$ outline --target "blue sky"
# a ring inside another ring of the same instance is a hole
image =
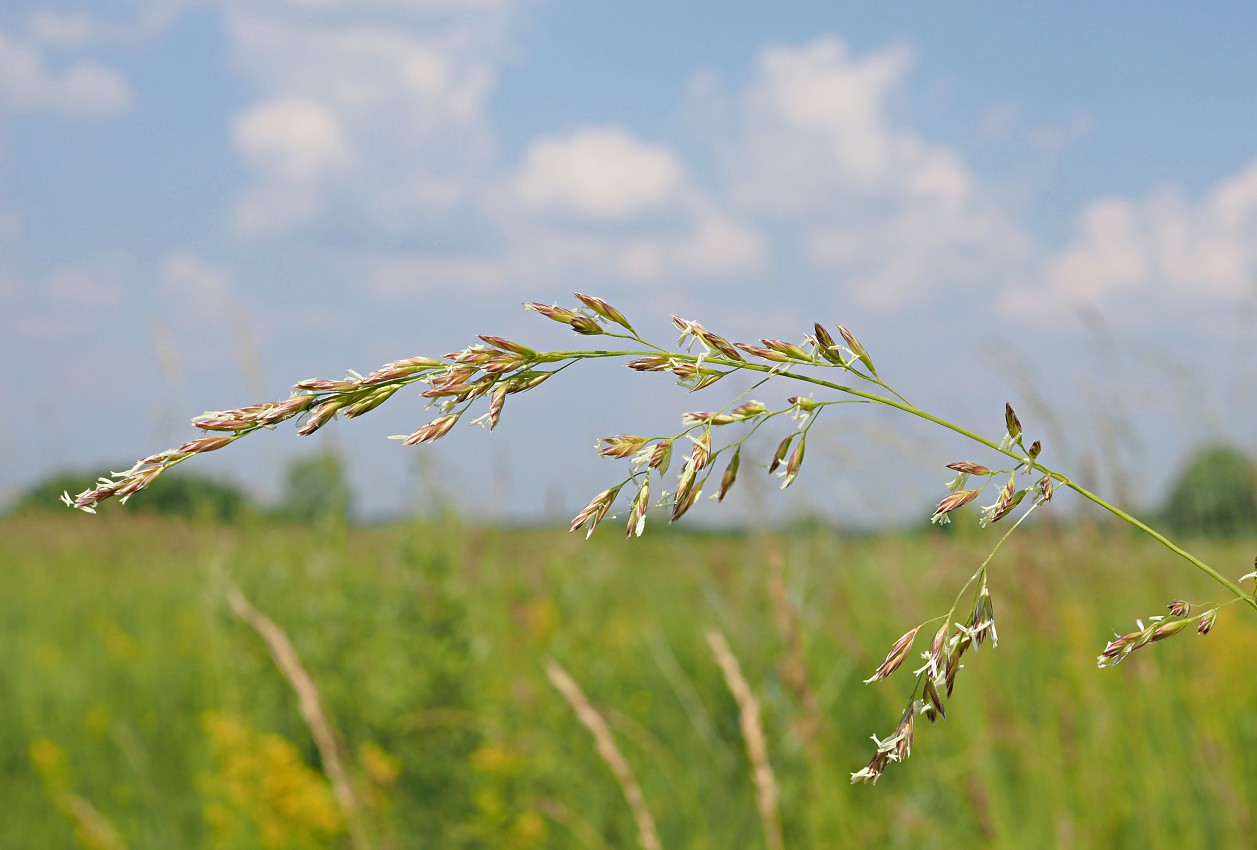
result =
[[[221,0],[132,0],[128,2],[6,3],[0,11],[0,347],[18,380],[0,414],[1,499],[57,467],[111,468],[192,435],[191,415],[284,395],[292,381],[457,349],[485,331],[557,347],[569,341],[518,305],[531,300],[564,302],[574,288],[606,297],[663,340],[673,335],[666,317],[678,312],[734,338],[801,337],[815,320],[852,327],[912,399],[998,437],[1005,399],[1048,436],[1045,458],[1135,501],[1153,502],[1193,443],[1225,438],[1252,450],[1257,327],[1257,59],[1246,37],[1257,30],[1257,7],[1235,4],[1051,4],[1028,10],[1004,4],[596,4],[533,0]],[[428,421],[419,399],[398,397],[377,414],[303,441],[290,434],[263,435],[199,465],[273,493],[286,457],[330,445],[350,459],[361,502],[372,512],[414,506],[435,483],[472,513],[570,514],[619,473],[591,451],[600,434],[671,429],[681,411],[720,405],[606,371],[522,398],[495,434],[461,433],[423,451],[384,440]],[[937,488],[935,468],[961,449],[944,437],[870,414],[839,420],[782,507],[864,519],[912,514]]]

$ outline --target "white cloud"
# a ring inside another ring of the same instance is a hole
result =
[[[287,184],[276,181],[268,181],[252,187],[239,199],[234,212],[233,223],[240,233],[256,237],[281,236],[317,219],[324,206],[318,191],[312,186]]]
[[[50,274],[44,285],[44,291],[48,304],[54,308],[74,311],[110,308],[121,305],[125,299],[125,280],[131,263],[121,255],[107,255],[86,263],[60,268]]]
[[[801,231],[806,261],[815,272],[835,277],[848,294],[873,307],[889,310],[910,301],[988,284],[1029,255],[1029,241],[991,192],[983,190],[957,152],[894,125],[891,107],[904,88],[914,59],[911,49],[899,45],[856,57],[836,38],[821,38],[800,47],[774,46],[761,50],[754,79],[725,112],[727,126],[714,129],[721,134],[728,194],[738,209]],[[699,97],[711,97],[711,84],[701,87]]]
[[[316,102],[298,99],[285,99],[256,104],[238,117],[233,126],[233,139],[242,156],[255,168],[281,181],[299,183],[317,180],[330,173],[343,170],[353,162],[355,156],[346,141],[338,119],[331,111]]]
[[[409,298],[444,291],[497,292],[512,291],[523,297],[535,297],[536,288],[586,285],[591,278],[609,284],[653,284],[739,278],[765,271],[768,254],[767,242],[758,231],[717,209],[701,207],[683,212],[671,225],[638,233],[615,229],[589,229],[559,224],[529,226],[519,221],[506,225],[506,250],[496,255],[405,254],[373,259],[364,275],[374,296],[386,299]]]
[[[161,266],[158,277],[161,295],[166,302],[176,307],[179,313],[206,318],[221,318],[233,309],[237,302],[233,276],[225,269],[211,264],[188,252],[176,252],[167,256]]]
[[[1171,188],[1157,190],[1141,200],[1110,198],[1093,201],[1080,213],[1071,242],[1045,259],[1040,270],[1029,282],[1008,292],[1001,304],[1010,313],[1059,316],[1084,306],[1131,319],[1150,314],[1168,314],[1187,306],[1234,302],[1257,289],[1257,163],[1256,159],[1238,173],[1220,183],[1196,203]]]
[[[95,19],[83,13],[75,12],[63,12],[47,9],[41,9],[32,12],[27,19],[26,31],[38,43],[52,47],[64,49],[73,49],[85,47],[99,39],[101,32],[101,24]]]
[[[764,271],[768,258],[768,242],[757,229],[725,212],[711,210],[700,216],[693,229],[675,248],[675,256],[678,266],[685,271],[703,276],[735,277]]]
[[[598,280],[637,283],[680,285],[700,280],[739,278],[765,271],[768,252],[766,241],[758,231],[716,210],[695,211],[689,221],[648,233],[567,230],[558,226],[524,233],[510,259],[511,280],[553,285],[560,281]]]
[[[456,5],[435,12],[426,4],[376,3],[388,16],[372,23],[334,14],[308,15],[286,4],[232,7],[227,27],[237,66],[259,92],[259,100],[236,119],[238,148],[254,168],[258,182],[247,190],[236,220],[245,232],[281,232],[305,225],[352,224],[389,238],[414,231],[422,223],[440,220],[459,206],[472,203],[492,161],[493,137],[485,111],[501,49],[500,40],[508,10],[506,3]]]
[[[676,200],[683,182],[683,169],[677,157],[665,147],[643,143],[622,128],[609,127],[587,129],[562,137],[546,137],[534,142],[525,155],[521,173],[516,181],[516,193],[525,206],[549,211],[602,219],[626,218],[662,208]]]
[[[926,149],[910,135],[893,133],[887,123],[887,100],[905,78],[912,64],[912,52],[904,47],[893,47],[862,58],[853,57],[841,41],[826,37],[800,47],[772,46],[760,51],[755,79],[741,98],[741,125],[731,164],[736,199],[744,207],[792,216],[831,209],[835,200],[874,194],[904,194],[904,182],[911,180]]]
[[[59,70],[53,68],[41,50],[0,31],[0,110],[17,111],[50,111],[73,115],[109,115],[124,111],[132,106],[133,96],[124,79],[117,71],[87,60],[74,61]]]

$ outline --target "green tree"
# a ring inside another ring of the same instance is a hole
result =
[[[1173,486],[1164,510],[1166,524],[1179,533],[1223,537],[1234,537],[1257,532],[1257,466],[1247,454],[1231,446],[1215,445],[1200,449],[1193,455]]]
[[[353,495],[342,458],[335,452],[324,452],[295,458],[286,468],[281,515],[294,521],[315,524],[338,523],[344,524],[351,521],[353,512]]]
[[[151,488],[152,497],[129,503],[132,511],[153,513],[167,516],[227,523],[236,521],[254,510],[254,505],[244,490],[232,483],[180,469],[154,482]],[[57,472],[24,489],[12,507],[12,513],[63,509],[60,496],[66,491],[72,495],[82,489],[83,482],[91,476],[82,472]]]

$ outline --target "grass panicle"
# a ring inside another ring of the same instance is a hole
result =
[[[342,414],[348,419],[367,413],[413,384],[437,415],[413,433],[396,437],[408,446],[439,441],[475,407],[486,408],[469,422],[496,428],[512,395],[534,390],[572,364],[617,358],[638,372],[670,373],[690,392],[704,390],[734,372],[753,378],[753,387],[718,407],[684,413],[677,432],[657,435],[616,434],[600,441],[598,455],[630,464],[627,475],[596,495],[572,520],[571,531],[584,528],[588,538],[613,509],[622,490],[633,494],[626,533],[638,537],[646,527],[651,497],[649,475],[667,476],[673,448],[684,447],[673,490],[659,489],[655,504],[676,523],[706,491],[719,501],[735,486],[746,442],[763,428],[785,430],[766,466],[787,488],[804,471],[808,433],[833,406],[854,402],[889,407],[959,435],[992,454],[992,467],[966,460],[947,464],[957,475],[929,519],[941,525],[991,487],[994,501],[980,509],[979,522],[984,528],[1022,511],[958,594],[922,667],[898,726],[887,740],[878,740],[875,758],[852,779],[875,781],[889,763],[905,760],[911,751],[916,716],[943,717],[943,698],[951,695],[962,654],[997,639],[987,569],[1008,534],[1064,487],[1146,534],[1225,589],[1231,603],[1242,602],[1257,610],[1257,597],[1150,526],[1044,463],[1042,440],[1030,440],[1012,404],[1005,405],[1005,432],[998,442],[915,406],[877,371],[870,350],[844,325],[834,334],[818,322],[799,342],[763,337],[756,343],[735,342],[690,318],[671,316],[678,338],[673,347],[646,340],[622,312],[597,296],[576,292],[577,308],[531,302],[525,308],[567,326],[580,337],[597,337],[609,347],[547,351],[495,335],[481,333],[474,344],[439,358],[419,356],[391,362],[364,376],[299,381],[288,399],[203,414],[192,421],[205,435],[143,459],[74,496],[62,495],[67,505],[90,512],[112,497],[125,502],[175,465],[291,419],[301,419],[298,434],[312,434]],[[1179,633],[1193,623],[1202,635],[1212,628],[1219,604],[1192,619],[1183,616],[1157,617],[1108,643],[1099,657],[1101,667],[1116,665],[1137,649]],[[868,682],[889,678],[909,655],[920,624],[902,636]],[[786,396],[780,406],[747,398],[782,384],[807,387],[811,394]]]

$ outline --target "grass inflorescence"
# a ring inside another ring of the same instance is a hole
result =
[[[672,316],[679,338],[670,346],[643,338],[624,314],[601,298],[576,292],[579,308],[529,302],[526,308],[567,327],[580,336],[614,342],[617,347],[546,351],[498,335],[480,334],[476,343],[438,358],[421,356],[394,361],[368,374],[298,381],[289,399],[206,413],[192,421],[205,435],[145,458],[77,495],[62,497],[68,505],[91,513],[108,498],[129,499],[175,465],[291,419],[299,419],[298,434],[312,434],[343,413],[347,419],[366,414],[409,386],[417,386],[437,415],[400,441],[408,446],[436,442],[464,420],[496,429],[511,396],[534,390],[578,362],[618,359],[637,373],[668,373],[692,392],[706,390],[734,373],[753,378],[752,386],[718,406],[682,413],[676,432],[653,435],[621,433],[602,439],[598,451],[604,457],[627,462],[627,474],[594,496],[572,519],[570,529],[591,536],[624,497],[629,505],[625,535],[641,536],[654,506],[675,522],[684,516],[705,491],[720,501],[737,483],[748,441],[763,428],[784,433],[763,465],[788,488],[803,471],[809,436],[832,407],[854,403],[889,407],[962,436],[991,457],[991,466],[967,459],[947,464],[956,475],[929,520],[940,525],[989,491],[993,502],[979,506],[982,527],[1016,516],[961,587],[950,608],[903,633],[866,684],[889,678],[911,657],[920,630],[934,634],[897,725],[884,740],[874,736],[875,754],[865,767],[850,774],[851,782],[876,782],[888,765],[911,755],[918,718],[943,719],[965,656],[997,641],[992,584],[995,556],[1014,530],[1062,489],[1073,492],[1158,542],[1225,589],[1226,600],[1198,605],[1193,616],[1184,602],[1106,644],[1098,658],[1100,667],[1114,666],[1136,650],[1190,629],[1207,635],[1223,607],[1242,602],[1257,610],[1257,597],[1155,529],[1045,463],[1043,442],[1029,439],[1011,403],[1005,407],[1005,431],[998,442],[914,405],[879,373],[869,349],[845,326],[831,331],[819,322],[799,342],[767,337],[751,343],[730,340],[695,320]],[[782,384],[810,391],[769,404],[749,396],[776,391]]]

